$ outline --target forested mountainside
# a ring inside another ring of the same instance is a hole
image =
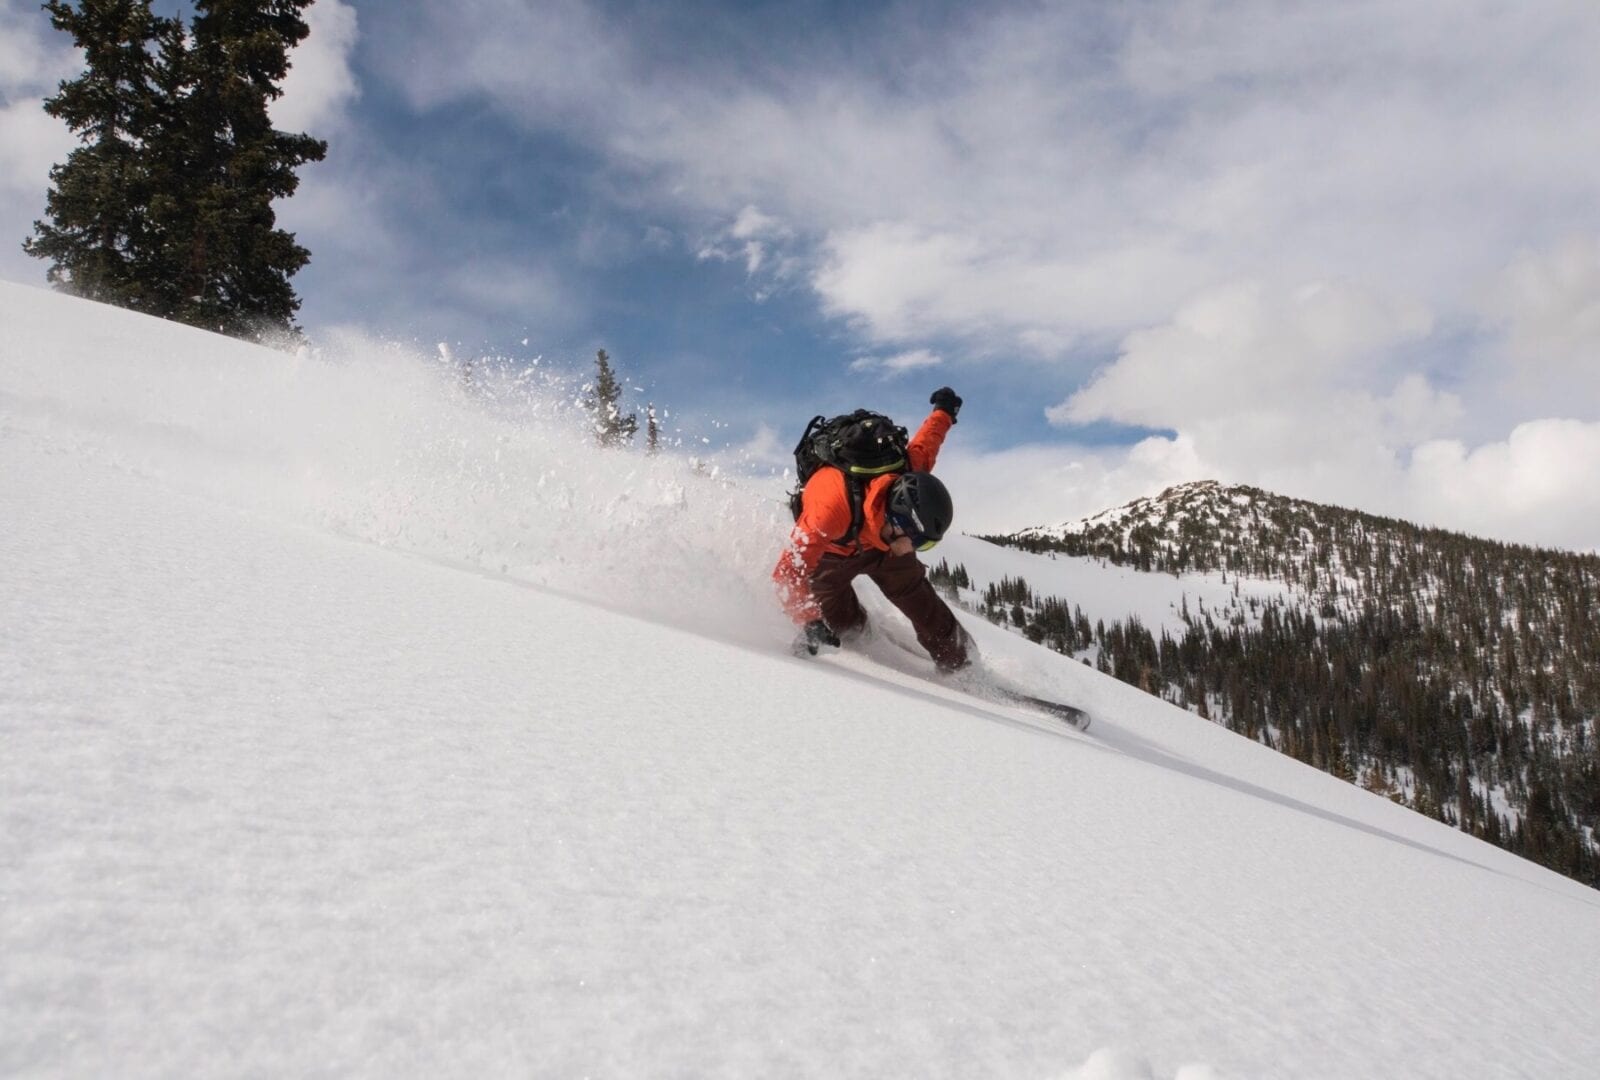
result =
[[[1090,557],[1156,574],[1213,573],[1281,582],[1289,587],[1283,600],[1245,600],[1226,610],[1182,608],[1183,635],[1147,629],[1135,618],[1090,620],[1070,597],[1040,596],[1022,579],[1007,579],[973,591],[964,566],[940,566],[935,579],[988,617],[1319,768],[1351,780],[1591,885],[1600,886],[1600,743],[1600,557],[1504,544],[1235,486],[1187,484],[1074,524],[984,539],[1037,553]]]

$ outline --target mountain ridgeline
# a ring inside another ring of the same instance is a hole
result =
[[[1600,742],[1600,557],[1504,544],[1240,487],[1206,482],[1184,485],[1072,525],[983,539],[1036,553],[1091,558],[1151,573],[1221,575],[1224,580],[1265,579],[1286,586],[1280,598],[1243,600],[1224,610],[1182,607],[1182,637],[1129,620],[1093,624],[1067,597],[1040,597],[1021,579],[1007,579],[961,597],[968,605],[1032,638],[1319,768],[1362,785],[1579,880],[1600,887]],[[959,595],[966,568],[944,566],[934,578]]]

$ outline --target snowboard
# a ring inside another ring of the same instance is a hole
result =
[[[1009,705],[1026,709],[1064,723],[1080,732],[1087,732],[1091,723],[1090,714],[1080,707],[1044,698],[1013,686],[1001,675],[983,666],[981,658],[976,655],[976,644],[968,640],[974,660],[970,667],[953,674],[936,674],[922,669],[929,659],[920,646],[913,641],[902,640],[897,634],[876,626],[868,639],[851,643],[843,649],[824,645],[815,653],[798,641],[793,652],[802,658],[815,655],[825,656],[845,651],[904,674],[910,674],[939,686],[951,688],[988,703]],[[893,649],[885,650],[879,646],[880,641],[892,645]],[[920,662],[915,664],[904,662],[908,657]]]

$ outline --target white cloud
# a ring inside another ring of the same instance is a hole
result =
[[[1541,251],[1521,251],[1490,288],[1484,302],[1485,319],[1501,334],[1498,372],[1499,396],[1532,409],[1544,409],[1567,415],[1600,416],[1600,235],[1568,237]]]
[[[882,341],[902,341],[922,330],[940,298],[964,282],[976,282],[975,265],[981,257],[972,242],[954,236],[924,234],[907,224],[879,224],[834,234],[825,246],[826,257],[814,280],[827,312],[855,320],[872,338]]]
[[[401,256],[402,242],[387,221],[387,195],[394,191],[394,184],[385,184],[383,175],[369,172],[367,167],[335,151],[329,161],[304,167],[295,196],[275,205],[281,226],[318,237],[321,244],[374,267],[388,266]]]
[[[429,107],[481,94],[501,103],[514,115],[539,118],[539,123],[566,123],[592,126],[594,136],[605,138],[634,123],[633,115],[653,108],[663,114],[675,110],[671,98],[637,84],[630,39],[620,28],[606,24],[592,6],[580,0],[545,0],[533,5],[521,0],[476,0],[471,5],[423,6],[409,19],[391,24],[393,37],[376,45],[373,62],[387,66],[391,79],[416,107]]]
[[[1465,288],[1499,265],[1509,245],[1545,234],[1552,204],[1600,229],[1599,152],[1584,134],[1600,126],[1600,25],[1588,0],[1551,0],[1531,10],[1476,4],[1443,21],[1425,4],[1264,5],[1253,0],[1132,6],[1101,17],[1077,7],[996,7],[936,29],[886,20],[853,68],[800,42],[789,61],[751,78],[733,64],[668,64],[648,36],[585,5],[559,1],[531,9],[502,0],[430,17],[428,49],[409,54],[396,76],[419,104],[483,95],[529,127],[559,126],[647,180],[652,196],[698,214],[777,216],[821,244],[812,280],[826,308],[882,343],[1002,334],[1021,348],[1051,348],[1165,319],[1184,298],[1223,279],[1346,277],[1417,298],[1454,319]]]
[[[823,246],[823,257],[811,279],[826,312],[848,319],[874,340],[896,342],[953,337],[971,341],[996,339],[1029,352],[1053,356],[1087,336],[1138,323],[1150,312],[1152,295],[1173,303],[1206,280],[1202,268],[1188,255],[1140,242],[1116,250],[1045,256],[1018,246],[1013,236],[925,231],[900,222],[833,231]]]
[[[777,287],[792,281],[801,267],[800,260],[788,249],[795,232],[782,220],[764,213],[754,205],[746,205],[736,215],[731,225],[701,243],[696,256],[703,261],[743,262],[747,276],[755,284],[752,297],[759,301],[766,300]]]
[[[1201,444],[1217,445],[1217,429],[1142,440],[1131,449],[1032,445],[985,453],[968,452],[952,439],[938,465],[957,498],[958,529],[971,533],[996,533],[1077,519],[1183,482],[1207,478],[1255,485],[1279,492],[1511,542],[1600,552],[1600,422],[1544,420],[1517,425],[1506,438],[1473,447],[1454,439],[1427,440],[1405,454],[1384,451],[1367,455],[1360,464],[1372,474],[1362,478],[1346,463],[1313,457],[1294,462],[1254,461],[1225,447],[1217,457],[1205,453]],[[1335,459],[1340,448],[1334,443],[1326,448]]]
[[[885,356],[866,356],[855,359],[850,365],[852,372],[875,373],[888,377],[939,366],[945,362],[940,355],[927,349],[916,349]]]
[[[731,243],[724,240],[710,240],[701,245],[696,256],[702,261],[743,262],[747,276],[753,277],[768,265],[769,246],[761,241],[751,240]]]
[[[990,535],[1008,533],[1033,525],[1053,524],[1086,516],[1179,483],[1209,475],[1189,439],[1149,438],[1129,449],[1076,446],[1025,445],[989,452],[968,451],[957,437],[950,438],[937,465],[956,499],[956,528],[961,532]]]
[[[1505,440],[1470,449],[1456,440],[1436,440],[1419,446],[1413,454],[1408,502],[1427,517],[1456,527],[1500,539],[1600,551],[1600,422],[1542,420],[1518,425]]]
[[[518,313],[531,324],[550,323],[573,304],[562,276],[547,267],[529,263],[494,260],[479,260],[469,264],[436,269],[443,294],[454,303],[486,311],[512,310]]]
[[[1102,420],[1160,428],[1180,428],[1198,421],[1272,411],[1326,413],[1340,394],[1366,394],[1389,376],[1382,359],[1395,348],[1427,336],[1432,318],[1419,305],[1393,301],[1344,282],[1323,282],[1292,289],[1244,280],[1208,290],[1178,310],[1170,324],[1130,334],[1117,360],[1048,414],[1055,421],[1083,423]]]
[[[43,282],[45,265],[21,252],[21,241],[32,233],[32,221],[43,217],[51,166],[64,160],[77,143],[64,124],[43,112],[43,98],[53,93],[60,81],[74,75],[82,65],[67,36],[54,31],[36,3],[0,0],[0,277],[32,283]]]
[[[53,30],[48,15],[41,12],[41,5],[30,0],[0,0],[0,101],[10,101],[19,96],[35,96],[44,91],[52,91],[61,80],[72,77],[80,67],[76,52],[71,48],[68,36]]]
[[[758,426],[752,437],[742,444],[729,447],[728,456],[736,462],[766,463],[771,462],[789,463],[793,458],[792,436],[787,433],[781,434],[766,424]]]
[[[1462,402],[1456,395],[1434,388],[1421,374],[1413,373],[1403,377],[1388,397],[1379,400],[1383,429],[1396,433],[1399,441],[1411,444],[1460,429],[1465,414]]]
[[[763,213],[754,205],[748,205],[741,209],[728,233],[735,239],[746,240],[765,238],[783,238],[791,235],[791,231],[777,219]]]
[[[52,165],[63,161],[77,143],[65,124],[44,112],[42,98],[26,98],[0,106],[0,190],[19,196],[34,196],[42,209],[44,193],[49,185],[49,171]]]
[[[341,0],[318,0],[306,10],[304,17],[310,29],[310,35],[294,49],[290,56],[291,67],[282,87],[283,95],[273,103],[270,110],[274,124],[286,131],[303,131],[322,138],[344,126],[346,110],[359,94],[359,86],[350,65],[350,56],[358,37],[358,21],[355,8]]]
[[[1396,360],[1428,335],[1431,319],[1416,305],[1393,303],[1346,284],[1287,289],[1250,281],[1210,291],[1181,309],[1170,324],[1129,335],[1117,360],[1049,414],[1066,424],[1105,421],[1174,430],[1177,438],[1145,440],[1136,452],[1190,474],[1177,479],[1213,478],[1506,539],[1579,547],[1600,544],[1600,423],[1570,419],[1537,419],[1500,426],[1496,436],[1475,441],[1466,434],[1468,410],[1462,399]],[[1588,326],[1588,306],[1554,301],[1531,307],[1569,315],[1538,322],[1546,335],[1564,343]],[[1555,258],[1562,283],[1587,280],[1568,252]],[[1092,477],[1113,477],[1134,462],[1102,459]],[[1565,286],[1532,291],[1547,300],[1569,296]],[[1523,282],[1527,267],[1512,276]]]

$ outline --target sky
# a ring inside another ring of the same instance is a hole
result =
[[[448,5],[317,0],[275,118],[331,143],[279,216],[314,256],[295,281],[314,342],[352,333],[584,370],[605,347],[638,401],[656,401],[685,440],[730,446],[755,466],[780,467],[809,416],[871,405],[915,424],[935,386],[953,385],[967,402],[940,465],[957,495],[957,528],[986,533],[1077,518],[1186,480],[1217,479],[1521,542],[1600,550],[1600,97],[1600,9],[1590,0],[1298,3],[1257,0],[965,4],[476,2]],[[39,284],[44,270],[18,248],[43,206],[48,169],[73,143],[37,106],[78,61],[32,0],[0,0],[0,236],[0,276]]]

